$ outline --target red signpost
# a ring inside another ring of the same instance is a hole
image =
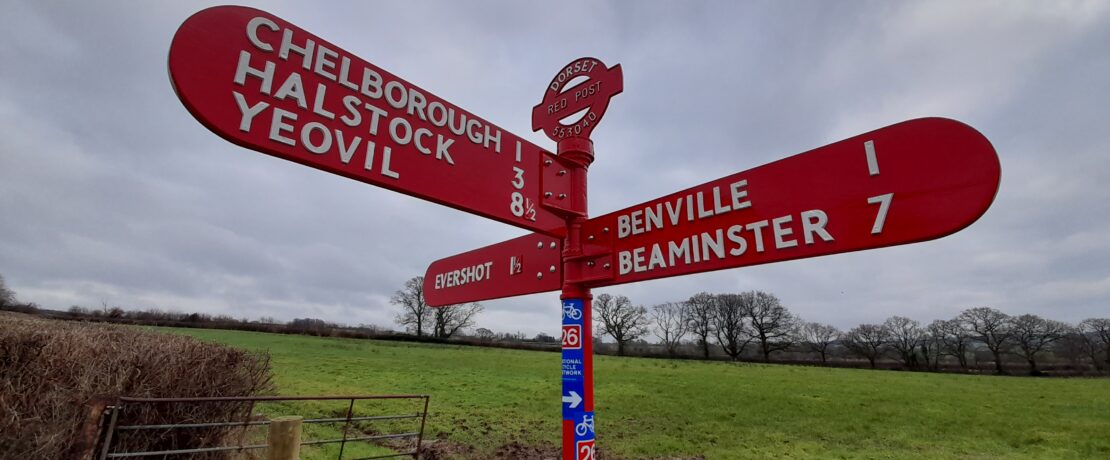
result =
[[[428,268],[424,278],[424,297],[429,305],[440,306],[559,290],[562,285],[562,238],[535,233],[434,262]]]
[[[596,287],[911,243],[943,237],[970,225],[986,211],[997,192],[1000,176],[999,160],[988,140],[969,126],[949,119],[925,118],[896,124],[586,221],[583,227],[585,256],[577,261],[580,277],[573,281]],[[561,287],[552,279],[517,285],[509,278],[497,278],[468,290],[446,288],[427,299],[431,302],[461,303],[513,295],[552,291]],[[467,257],[502,261],[508,241],[469,252]],[[458,255],[435,262],[433,268],[464,265]],[[510,242],[542,238],[534,234]]]
[[[544,162],[545,176],[564,180],[545,180],[545,198],[557,197],[554,201],[544,201],[546,205],[563,212],[567,215],[562,260],[562,376],[563,432],[562,455],[564,459],[593,460],[595,449],[592,334],[592,297],[589,287],[578,280],[581,274],[579,262],[584,255],[582,229],[587,217],[587,171],[594,158],[593,143],[588,137],[603,115],[611,98],[624,90],[620,65],[609,68],[595,58],[580,58],[567,65],[551,80],[542,102],[533,109],[533,130],[541,130],[558,144],[558,157]]]
[[[595,58],[579,58],[561,69],[532,113],[533,126],[558,143],[556,156],[283,20],[252,8],[225,6],[203,10],[186,20],[173,39],[169,57],[170,78],[183,104],[201,123],[225,139],[247,148],[538,232],[434,262],[425,275],[424,294],[429,305],[440,306],[562,289],[563,459],[592,460],[595,452],[591,287],[603,286],[917,242],[942,237],[970,225],[986,211],[999,188],[1000,168],[996,153],[985,137],[967,125],[949,119],[929,118],[903,122],[592,219],[587,219],[587,169],[595,157],[589,136],[605,112],[612,97],[623,90],[621,66],[607,67]]]
[[[569,229],[562,272],[563,304],[564,459],[593,452],[592,359],[591,341],[589,288],[925,241],[957,232],[977,220],[992,203],[1000,182],[1000,166],[995,151],[987,139],[971,127],[949,119],[927,118],[899,123],[586,221],[583,212]],[[430,305],[459,303],[557,290],[560,284],[542,270],[548,263],[553,276],[557,271],[541,241],[552,238],[537,233],[437,261],[428,269],[427,277],[482,261],[505,264],[532,255],[538,261],[513,275],[494,277],[470,286],[425,288]],[[570,406],[584,400],[590,403],[580,410]],[[536,273],[535,280],[522,275],[517,283],[512,276]],[[577,241],[576,251],[569,251],[569,241]]]
[[[563,216],[538,205],[540,194],[539,170],[545,150],[292,24],[260,10],[235,6],[219,6],[200,11],[185,21],[174,36],[169,53],[169,74],[180,100],[199,121],[221,137],[249,149],[542,233],[563,230]]]
[[[1000,180],[1000,167],[996,153],[987,139],[969,126],[949,119],[925,118],[896,124],[612,213],[589,220],[583,228],[593,265],[587,268],[590,286],[603,286],[918,242],[942,237],[965,228],[979,218],[993,202]]]

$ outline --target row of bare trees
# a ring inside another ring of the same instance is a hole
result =
[[[394,321],[419,337],[424,337],[427,331],[433,338],[448,339],[458,332],[474,325],[477,315],[483,311],[482,305],[478,302],[433,308],[426,303],[423,291],[424,277],[418,276],[407,281],[402,289],[395,292],[390,301],[401,308],[401,313],[396,316]]]
[[[934,321],[927,325],[906,317],[894,316],[879,324],[862,324],[845,332],[826,324],[806,322],[789,311],[774,295],[759,290],[734,294],[699,293],[682,302],[663,303],[648,308],[634,304],[626,296],[601,294],[593,302],[594,318],[600,335],[608,335],[616,342],[618,355],[625,355],[628,344],[642,341],[653,333],[668,354],[674,356],[686,343],[692,343],[702,357],[708,359],[716,346],[732,360],[738,360],[746,350],[753,350],[764,361],[769,362],[775,352],[796,351],[814,353],[824,365],[835,355],[866,359],[872,368],[882,361],[894,359],[906,368],[938,370],[943,359],[953,361],[966,371],[977,351],[988,350],[997,372],[1004,373],[1004,358],[1014,355],[1027,363],[1031,372],[1038,373],[1038,363],[1050,353],[1079,365],[1090,365],[1097,369],[1110,368],[1110,319],[1094,318],[1072,325],[1029,314],[1010,316],[996,309],[984,307],[968,309],[951,319]]]
[[[768,363],[775,352],[805,352],[815,354],[824,365],[834,356],[865,359],[871,367],[893,359],[905,368],[938,370],[944,361],[967,371],[980,354],[988,353],[996,372],[1004,374],[1007,357],[1026,362],[1031,373],[1039,372],[1039,364],[1049,355],[1077,366],[1091,366],[1097,370],[1110,369],[1110,318],[1092,318],[1073,325],[1028,314],[1011,316],[991,307],[970,308],[948,320],[936,320],[926,325],[910,318],[894,316],[879,324],[862,324],[844,332],[831,325],[803,321],[787,309],[776,296],[758,290],[734,294],[699,293],[682,302],[663,303],[649,308],[634,304],[626,296],[601,294],[592,302],[598,334],[613,337],[619,355],[626,354],[628,344],[642,341],[652,333],[671,357],[692,344],[702,358],[709,359],[714,348],[735,361],[752,352]],[[447,339],[472,326],[483,308],[478,302],[431,309],[423,299],[423,277],[414,277],[390,299],[402,309],[395,321],[419,337]],[[110,320],[171,321],[190,323],[248,323],[231,317],[157,311],[128,311],[103,304],[102,312],[72,306],[69,313],[81,316],[103,316]],[[304,333],[334,330],[340,326],[308,318],[291,321],[286,328]],[[0,278],[0,310],[19,306],[14,294]],[[478,339],[492,340],[496,335],[487,329],[477,331]]]
[[[1092,318],[1073,325],[1030,314],[1012,316],[992,308],[981,307],[965,310],[952,319],[935,321],[925,326],[915,320],[899,316],[891,317],[881,324],[864,324],[852,329],[839,337],[844,346],[854,354],[867,359],[874,368],[877,360],[891,354],[895,355],[905,367],[937,369],[942,358],[949,357],[955,360],[962,369],[969,369],[969,359],[977,349],[986,349],[991,354],[996,372],[1005,373],[1004,362],[1006,356],[1016,356],[1027,363],[1031,373],[1038,373],[1038,361],[1050,353],[1066,358],[1078,364],[1086,361],[1097,369],[1110,365],[1110,319]]]
[[[754,345],[764,360],[769,361],[772,353],[788,349],[797,343],[799,321],[774,295],[759,291],[749,291],[737,294],[718,294],[700,293],[683,302],[655,305],[649,310],[642,306],[635,306],[626,296],[599,295],[593,302],[594,315],[600,333],[611,336],[617,343],[619,354],[623,355],[626,344],[653,332],[670,354],[675,354],[685,338],[691,335],[705,358],[710,358],[710,349],[714,341],[732,359],[737,360],[750,345]]]

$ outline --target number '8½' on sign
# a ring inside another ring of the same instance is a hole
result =
[[[581,348],[581,325],[562,325],[562,348],[569,348],[574,349]]]

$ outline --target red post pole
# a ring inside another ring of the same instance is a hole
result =
[[[582,213],[567,218],[567,234],[562,257],[564,281],[561,297],[563,310],[562,353],[562,407],[563,411],[562,432],[562,459],[567,460],[593,460],[595,445],[592,349],[592,295],[588,286],[572,282],[581,278],[581,270],[576,258],[582,255],[581,228],[587,217],[587,171],[594,158],[592,141],[582,138],[568,138],[558,142],[558,155],[570,162],[571,200]]]

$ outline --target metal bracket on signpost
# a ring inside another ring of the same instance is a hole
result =
[[[542,163],[540,179],[540,185],[542,192],[541,205],[547,208],[563,214],[578,216],[586,216],[585,191],[580,191],[576,193],[571,172],[576,170],[577,166],[556,155],[544,152],[541,159]]]
[[[583,283],[581,284],[594,285],[600,281],[609,281],[616,278],[616,261],[613,255],[613,232],[607,227],[593,227],[589,225],[584,225],[581,230],[582,254],[570,258],[569,262],[575,264],[577,270],[570,270],[567,274],[567,282],[573,284]]]
[[[609,280],[615,278],[615,273],[613,257],[611,252],[594,254],[585,254],[566,258],[567,262],[576,265],[578,269],[569,271],[564,281],[570,284],[589,284],[593,282]],[[570,273],[577,273],[573,275]]]

